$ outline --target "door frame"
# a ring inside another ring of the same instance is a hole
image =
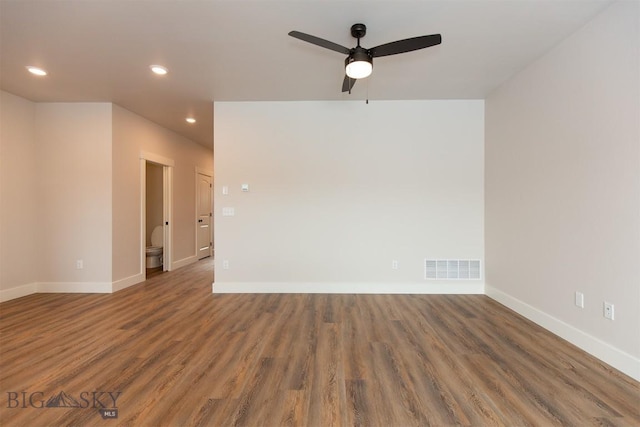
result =
[[[213,206],[214,202],[213,197],[213,171],[211,170],[196,167],[195,174],[195,190],[196,194],[195,201],[195,242],[194,247],[196,259],[198,256],[199,249],[198,244],[198,221],[199,193],[198,188],[199,180],[198,176],[203,175],[208,176],[211,180],[211,187],[210,226],[210,257],[215,257],[215,249],[213,245],[214,240],[213,239],[214,235],[213,226]]]
[[[142,151],[140,154],[140,180],[141,184],[140,191],[140,210],[141,214],[140,221],[140,240],[141,256],[140,269],[146,280],[146,171],[146,166],[147,162],[163,166],[163,271],[173,271],[172,253],[173,219],[172,203],[173,191],[173,170],[175,163],[173,159],[168,158],[152,153]]]

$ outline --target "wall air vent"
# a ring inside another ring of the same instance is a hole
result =
[[[480,260],[454,260],[432,259],[425,259],[425,280],[477,280],[481,279],[481,264]]]

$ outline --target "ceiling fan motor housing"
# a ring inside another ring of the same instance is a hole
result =
[[[348,63],[350,63],[360,61],[365,61],[371,63],[372,63],[372,58],[366,49],[363,48],[358,46],[354,48],[352,53],[349,55],[348,59]]]

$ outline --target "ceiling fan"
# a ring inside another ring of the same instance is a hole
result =
[[[360,39],[366,35],[366,25],[359,23],[351,26],[351,35],[357,39],[357,46],[351,49],[318,37],[297,31],[292,31],[287,34],[290,36],[317,45],[324,48],[348,55],[345,61],[345,76],[342,87],[342,92],[348,92],[350,93],[357,79],[366,78],[371,74],[373,58],[398,54],[408,52],[425,48],[440,44],[442,39],[440,34],[435,34],[422,36],[400,40],[384,44],[368,49],[366,49],[360,46]]]

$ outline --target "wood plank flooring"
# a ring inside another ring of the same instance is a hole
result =
[[[0,304],[0,426],[385,426],[636,426],[640,425],[640,384],[484,296],[400,295],[211,294],[212,262],[204,261],[157,277],[112,295],[38,294]],[[100,410],[117,409],[117,419],[104,418]],[[43,407],[53,396],[52,405],[77,407]]]

